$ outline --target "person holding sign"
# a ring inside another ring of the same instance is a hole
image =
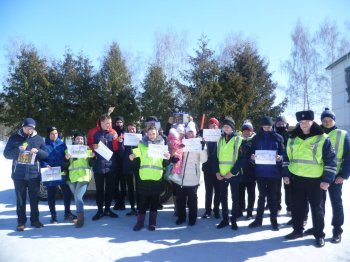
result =
[[[250,228],[254,228],[262,226],[262,222],[265,206],[265,199],[267,196],[267,200],[270,211],[270,222],[274,231],[279,231],[279,225],[277,221],[278,205],[278,200],[277,196],[279,181],[283,175],[281,174],[282,168],[282,157],[284,149],[283,137],[276,133],[272,128],[273,124],[272,117],[264,116],[261,120],[261,128],[257,135],[253,138],[251,149],[251,160],[255,162],[255,174],[257,182],[259,194],[257,212],[255,220],[249,225]]]
[[[208,157],[207,150],[202,148],[202,151],[188,151],[183,153],[182,160],[182,164],[181,171],[179,175],[180,179],[174,179],[176,195],[177,209],[178,218],[176,221],[177,225],[183,224],[186,220],[186,205],[188,205],[188,226],[194,226],[196,222],[197,218],[198,204],[198,199],[197,192],[199,184],[201,171],[201,164],[207,161]],[[196,137],[197,129],[192,121],[186,128],[186,139],[191,139]]]
[[[138,196],[135,200],[135,190],[137,195],[136,188],[134,182],[137,184],[139,180],[138,172],[135,172],[136,167],[136,163],[132,163],[130,159],[129,160],[129,155],[132,154],[132,149],[136,148],[141,139],[133,139],[128,142],[137,142],[137,144],[131,143],[127,144],[126,138],[130,135],[140,135],[142,140],[141,134],[136,133],[137,128],[135,123],[131,123],[127,125],[127,129],[128,133],[124,133],[124,139],[119,136],[119,153],[123,158],[123,175],[126,181],[128,189],[128,197],[131,209],[132,210],[125,215],[129,216],[133,216],[137,215],[137,211],[135,207],[135,203],[138,207]]]
[[[42,182],[47,187],[48,197],[48,203],[51,215],[50,223],[55,224],[57,223],[57,217],[55,205],[56,195],[57,186],[59,185],[62,191],[64,200],[64,220],[71,220],[74,222],[77,217],[73,213],[72,215],[70,207],[71,201],[71,192],[66,182],[66,172],[61,172],[60,179],[56,180]],[[67,147],[65,143],[61,139],[58,134],[58,130],[55,126],[47,127],[47,135],[45,139],[46,148],[47,148],[49,155],[42,164],[42,168],[49,167],[47,168],[58,167],[62,167],[63,162],[65,154]]]
[[[207,218],[211,216],[211,212],[214,211],[214,217],[218,219],[220,218],[220,189],[219,180],[216,179],[216,175],[215,170],[217,163],[217,142],[211,141],[210,142],[206,141],[206,143],[208,154],[208,161],[202,164],[202,168],[204,176],[205,188],[205,211],[201,218]],[[219,121],[215,118],[210,118],[208,121],[208,125],[209,129],[215,130],[219,130]],[[212,207],[212,201],[213,203],[213,210]],[[214,193],[214,199],[212,198]]]
[[[159,200],[159,196],[163,189],[163,167],[169,163],[170,156],[169,152],[165,152],[162,158],[154,158],[149,156],[149,146],[153,144],[156,145],[164,145],[164,141],[162,137],[158,135],[157,129],[155,126],[151,126],[146,130],[146,134],[139,146],[131,151],[133,152],[129,157],[132,162],[136,158],[140,158],[140,167],[139,172],[140,180],[137,186],[140,199],[139,210],[137,218],[137,222],[133,228],[134,231],[140,231],[144,226],[144,222],[146,214],[146,209],[150,209],[148,230],[153,231],[156,229],[157,211]]]
[[[10,137],[6,145],[3,153],[5,158],[13,160],[11,178],[13,179],[16,196],[17,227],[16,228],[17,231],[24,231],[27,219],[26,214],[26,198],[28,192],[30,205],[30,216],[31,226],[37,228],[43,227],[43,224],[39,220],[39,210],[38,206],[39,202],[40,178],[40,161],[44,160],[49,155],[42,137],[35,131],[36,124],[35,120],[31,118],[25,118],[22,123],[22,127]],[[34,164],[18,163],[18,158],[20,153],[26,151],[35,155]]]
[[[325,245],[324,220],[324,211],[322,207],[323,195],[335,178],[337,170],[337,159],[330,139],[319,125],[314,122],[314,112],[310,110],[306,111],[300,111],[296,113],[296,117],[299,124],[291,133],[288,140],[286,154],[284,155],[283,170],[283,177],[284,183],[291,184],[292,198],[292,211],[293,231],[284,237],[289,240],[303,237],[305,211],[309,202],[312,214],[313,230],[313,234],[316,240],[316,247],[322,247]]]
[[[239,182],[241,181],[242,169],[245,165],[246,161],[246,153],[241,145],[242,143],[242,138],[237,135],[237,131],[235,129],[235,121],[230,117],[226,117],[223,121],[223,129],[224,133],[218,142],[217,151],[217,157],[216,176],[219,181],[220,188],[222,211],[222,221],[216,227],[220,229],[229,225],[228,202],[228,187],[230,184],[231,190],[232,203],[231,230],[237,230],[238,228],[236,221],[239,214]]]
[[[73,158],[67,150],[65,153],[65,164],[67,165],[68,173],[69,178],[67,182],[70,189],[74,196],[76,207],[77,215],[77,219],[75,223],[75,227],[78,228],[82,227],[84,224],[84,202],[83,197],[87,189],[92,176],[92,172],[91,167],[93,165],[93,161],[94,154],[91,150],[87,150],[87,158]],[[73,145],[84,145],[84,134],[80,133],[76,133],[73,137]]]
[[[119,145],[117,132],[112,128],[112,122],[111,118],[108,114],[104,114],[100,116],[98,123],[99,129],[93,136],[93,145],[96,160],[93,166],[94,176],[96,187],[96,202],[98,210],[96,214],[92,218],[92,220],[98,220],[104,216],[108,216],[114,218],[118,217],[118,215],[111,211],[110,206],[111,208],[113,189],[114,188],[113,181],[114,183],[113,175],[116,169],[116,164],[114,155],[118,150]]]

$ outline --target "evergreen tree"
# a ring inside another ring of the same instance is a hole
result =
[[[46,60],[38,55],[38,51],[33,46],[22,46],[19,51],[16,57],[10,61],[9,68],[9,74],[1,94],[0,104],[2,113],[1,118],[1,122],[8,126],[16,126],[21,123],[22,119],[26,117],[33,117],[37,122],[37,128],[40,132],[44,132],[46,120],[49,116],[48,114],[50,106],[48,97],[50,84],[47,78],[48,75],[47,64]]]
[[[112,106],[115,107],[114,114],[124,116],[126,122],[133,121],[137,121],[139,118],[139,110],[136,99],[136,91],[131,82],[131,77],[127,69],[125,61],[122,56],[121,52],[117,43],[113,42],[111,45],[106,56],[103,60],[101,69],[98,75],[98,91],[96,94],[101,114],[107,112],[108,108]]]
[[[144,91],[141,95],[140,102],[141,102],[142,116],[147,117],[153,115],[158,116],[164,126],[168,118],[174,110],[175,103],[175,99],[173,95],[171,86],[167,80],[163,70],[160,66],[155,65],[151,65],[148,70],[148,72],[142,85]]]
[[[198,121],[203,114],[212,115],[216,115],[220,110],[217,98],[221,91],[221,88],[219,84],[219,79],[220,71],[218,63],[214,57],[214,52],[208,46],[208,41],[204,35],[199,41],[198,48],[194,57],[190,57],[189,61],[191,69],[185,72],[184,79],[188,84],[183,85],[182,89],[186,97],[184,105],[184,108]]]
[[[282,113],[287,103],[286,99],[281,103],[274,106],[276,96],[275,91],[277,87],[276,83],[271,80],[272,74],[268,72],[268,64],[259,55],[256,49],[248,43],[247,44],[232,51],[232,62],[222,68],[222,74],[220,78],[220,82],[222,89],[220,101],[223,115],[232,115],[239,127],[245,118],[249,118],[258,126],[262,116],[266,115],[276,117]]]

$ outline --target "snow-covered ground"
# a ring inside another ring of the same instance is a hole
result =
[[[346,181],[343,190],[345,217],[343,240],[340,244],[331,244],[330,239],[332,230],[331,223],[331,208],[328,201],[326,209],[326,244],[324,248],[316,248],[314,244],[315,240],[310,236],[292,241],[287,241],[282,237],[291,232],[291,228],[285,224],[290,219],[285,213],[284,207],[278,220],[282,224],[281,230],[277,232],[271,231],[268,214],[265,214],[263,227],[256,229],[247,228],[250,222],[243,219],[238,221],[239,231],[233,231],[228,227],[219,230],[214,226],[220,221],[213,218],[207,219],[199,219],[194,227],[182,226],[176,226],[172,205],[165,205],[164,209],[159,211],[157,231],[151,232],[145,229],[139,232],[132,231],[136,218],[125,216],[127,210],[118,212],[119,218],[104,217],[98,221],[90,220],[96,210],[94,200],[86,200],[86,223],[83,228],[77,229],[70,223],[49,224],[49,210],[46,202],[40,202],[40,219],[46,226],[41,229],[30,228],[29,222],[24,232],[16,232],[15,228],[17,224],[16,215],[15,195],[12,181],[10,177],[11,161],[5,160],[2,153],[3,146],[0,142],[0,166],[2,171],[0,177],[0,262],[21,261],[61,261],[175,261],[300,261],[350,261],[350,223],[348,222],[350,214],[350,181]],[[199,215],[203,214],[204,200],[204,187],[202,183],[199,190]],[[59,222],[63,217],[63,202],[58,200],[57,205]],[[307,228],[312,224],[310,218]],[[73,202],[72,209],[76,210]]]

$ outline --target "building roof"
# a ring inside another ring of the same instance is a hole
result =
[[[332,69],[337,65],[347,59],[350,58],[350,52],[346,54],[337,60],[333,62],[333,63],[326,67],[326,70],[330,70]]]

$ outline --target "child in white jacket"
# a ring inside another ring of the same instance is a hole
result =
[[[176,198],[178,215],[178,219],[176,221],[177,225],[183,224],[186,220],[186,203],[188,204],[189,210],[189,214],[188,225],[192,226],[196,224],[198,205],[198,201],[197,192],[200,180],[201,168],[201,164],[207,161],[208,157],[206,148],[198,152],[184,152],[182,159],[182,171],[180,175],[181,180],[175,182]],[[196,129],[194,125],[189,124],[186,128],[186,138],[196,138]]]

